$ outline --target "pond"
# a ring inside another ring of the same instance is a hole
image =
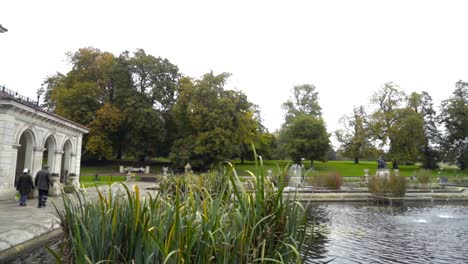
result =
[[[407,205],[398,207],[351,204],[338,204],[314,205],[309,208],[310,214],[317,224],[316,229],[316,242],[310,250],[306,263],[324,263],[328,261],[332,263],[468,263],[468,205],[426,205]]]

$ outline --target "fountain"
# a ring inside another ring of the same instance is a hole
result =
[[[300,188],[302,184],[302,178],[303,180],[302,173],[304,169],[304,165],[294,164],[289,168],[288,174],[289,178],[288,187],[296,188]]]
[[[312,187],[304,187],[304,176],[313,170],[311,167],[306,173],[304,165],[300,164],[294,164],[289,168],[287,176],[288,176],[288,184],[284,189],[286,192],[291,191],[295,191],[299,190],[304,191],[312,191]]]

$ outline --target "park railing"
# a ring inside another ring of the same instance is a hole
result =
[[[5,95],[3,96],[9,97],[16,100],[33,107],[38,108],[39,108],[39,101],[35,101],[29,98],[9,89],[4,86],[0,86],[0,94]]]

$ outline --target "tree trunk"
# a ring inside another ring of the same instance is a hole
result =
[[[392,160],[392,168],[394,169],[398,169],[398,163],[395,159],[393,162]]]
[[[122,158],[122,144],[119,144],[118,146],[118,150],[116,158],[117,160],[121,160]]]
[[[359,164],[359,157],[355,157],[354,160],[354,164]]]
[[[311,168],[313,168],[313,166],[314,160],[311,160]]]

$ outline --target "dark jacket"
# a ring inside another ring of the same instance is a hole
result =
[[[18,181],[16,186],[17,192],[18,190],[21,195],[26,195],[30,193],[34,187],[31,175],[27,174],[29,173],[24,173],[19,176]]]
[[[45,169],[41,169],[36,175],[35,180],[35,186],[40,190],[48,190],[51,185],[52,187],[52,183],[50,177],[50,173],[49,171]]]

